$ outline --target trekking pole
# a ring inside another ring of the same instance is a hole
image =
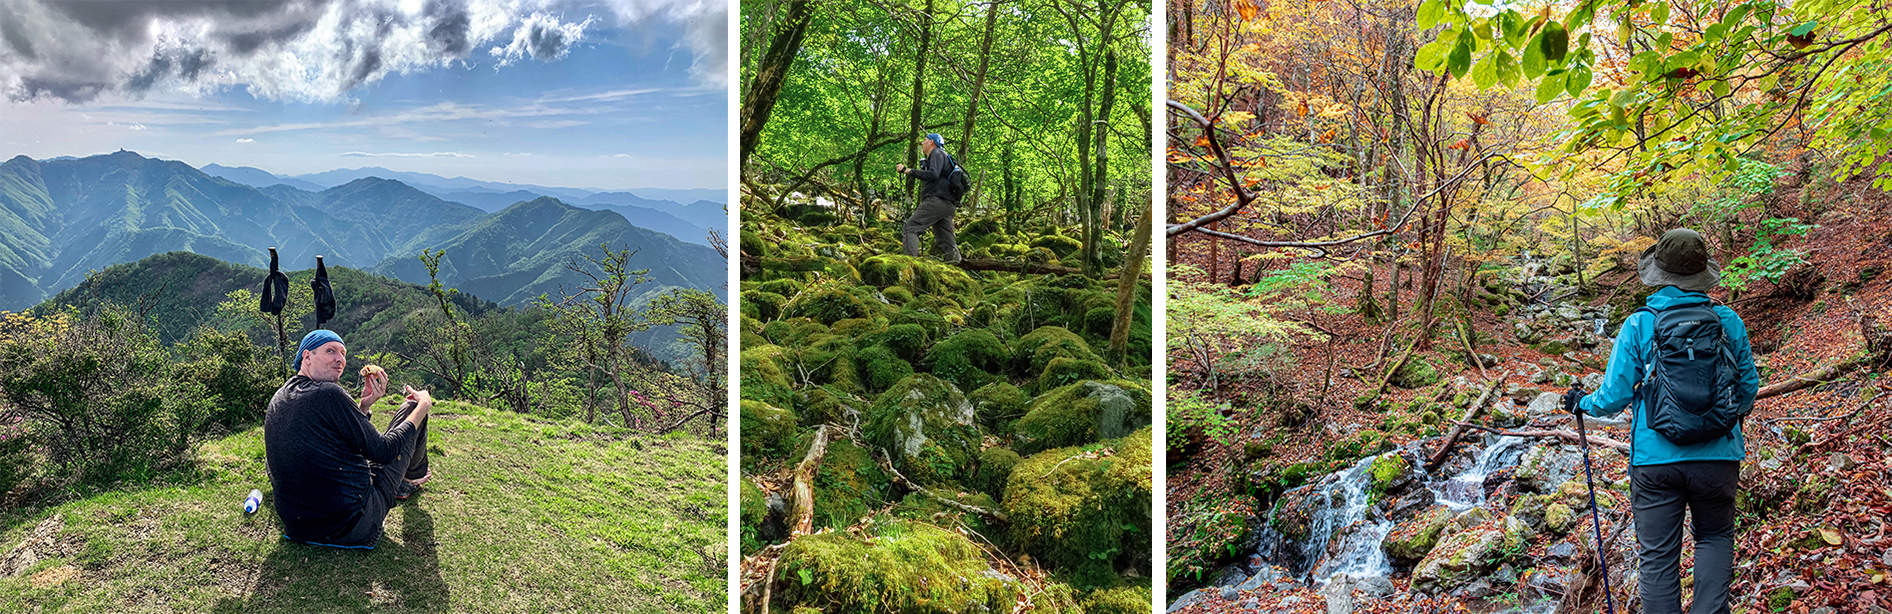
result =
[[[1588,485],[1599,568],[1602,573],[1607,606],[1610,614],[1614,614],[1613,597],[1610,586],[1606,560],[1600,527],[1600,513],[1597,505],[1588,444],[1583,421],[1584,412],[1579,408],[1574,411],[1580,443],[1583,452],[1586,481]],[[1575,386],[1576,391],[1581,392],[1581,386]]]

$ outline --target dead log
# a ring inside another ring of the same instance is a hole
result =
[[[1482,395],[1467,409],[1465,414],[1455,423],[1462,426],[1456,426],[1449,432],[1440,449],[1429,458],[1425,465],[1425,469],[1429,472],[1438,466],[1448,455],[1451,448],[1464,431],[1462,424],[1467,423],[1476,418],[1488,404],[1489,397],[1505,382],[1502,373]]]
[[[1461,422],[1453,422],[1463,427],[1484,431],[1502,436],[1527,437],[1539,438],[1546,437],[1555,437],[1581,445],[1583,438],[1573,431],[1566,429],[1548,429],[1517,431],[1506,431],[1485,426]],[[1587,438],[1591,444],[1598,445],[1627,453],[1631,450],[1629,444],[1603,436],[1589,435]]]
[[[1808,373],[1791,377],[1786,380],[1767,385],[1760,389],[1754,399],[1759,400],[1792,392],[1828,382],[1854,369],[1867,364],[1869,356],[1863,354],[1848,360],[1825,366]]]
[[[814,474],[825,452],[828,441],[828,425],[824,424],[819,426],[807,454],[795,470],[792,494],[795,504],[791,524],[794,528],[791,535],[803,535],[812,533],[813,499],[812,484],[814,480]]]

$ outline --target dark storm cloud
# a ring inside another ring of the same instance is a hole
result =
[[[433,0],[428,5],[426,12],[435,19],[435,25],[428,32],[428,38],[438,51],[449,55],[462,56],[472,47],[469,37],[470,18],[462,6],[457,3],[440,0]]]
[[[544,60],[559,58],[565,53],[567,44],[566,35],[562,30],[542,24],[533,24],[530,28],[527,42],[528,48],[534,58]]]

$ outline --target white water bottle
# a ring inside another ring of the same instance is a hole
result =
[[[253,489],[249,494],[244,503],[244,510],[246,514],[255,514],[260,507],[262,495],[259,489]]]

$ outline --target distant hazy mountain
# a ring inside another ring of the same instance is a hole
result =
[[[323,190],[326,186],[300,179],[281,176],[253,167],[228,167],[212,163],[201,167],[201,171],[209,175],[226,179],[238,183],[258,188],[266,188],[276,185],[287,185],[302,190],[314,192]]]
[[[285,270],[309,268],[320,253],[331,266],[378,267],[395,261],[420,265],[414,256],[427,247],[448,247],[450,261],[493,263],[450,278],[479,282],[478,294],[508,305],[530,299],[545,287],[540,278],[557,279],[552,263],[606,239],[619,248],[643,249],[642,258],[679,269],[662,283],[714,289],[722,284],[724,265],[714,251],[635,226],[616,212],[584,221],[588,231],[548,235],[528,230],[571,224],[569,206],[545,198],[549,204],[514,212],[487,213],[473,207],[444,200],[396,180],[366,177],[313,193],[280,183],[263,189],[210,175],[180,162],[158,160],[123,151],[108,155],[40,162],[20,155],[0,165],[0,309],[14,310],[31,306],[84,280],[87,272],[171,251],[187,251],[234,263],[267,267],[267,247],[279,246]],[[496,278],[478,271],[500,269],[507,274]],[[487,259],[490,254],[506,254],[505,259]]]
[[[629,205],[613,205],[582,203],[570,203],[582,208],[598,210],[611,210],[619,213],[634,225],[668,234],[685,242],[708,246],[706,227],[687,221],[660,209]],[[517,203],[534,200],[546,196],[523,190],[502,193],[481,191],[467,191],[455,192],[439,195],[443,199],[473,206],[488,212],[498,211]],[[726,216],[716,219],[716,227],[721,233],[727,225]],[[687,207],[664,201],[663,204],[687,212]],[[717,210],[721,212],[719,204]]]
[[[728,201],[728,189],[675,189],[653,188],[637,188],[629,191],[640,197],[653,200],[666,200],[681,203],[688,203],[702,200],[720,204]]]
[[[630,192],[605,192],[588,196],[572,203],[582,207],[599,208],[603,205],[611,205],[635,207],[663,211],[701,227],[723,230],[728,227],[727,211],[719,201],[711,201],[701,200],[685,205],[672,201],[647,199]],[[626,212],[627,218],[632,216]]]

